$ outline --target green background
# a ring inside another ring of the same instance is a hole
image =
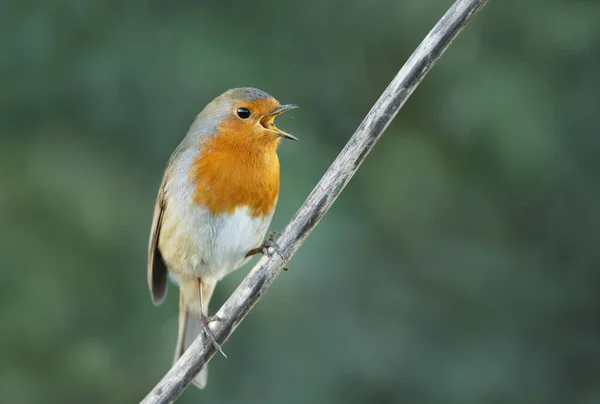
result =
[[[490,0],[413,95],[349,185],[282,274],[224,347],[229,359],[214,357],[207,390],[187,389],[180,403],[600,403],[600,181],[599,92],[600,1]],[[169,368],[176,339],[177,297],[172,286],[165,305],[153,308],[146,285],[146,247],[155,196],[166,160],[204,104],[230,87],[253,86],[265,90],[284,103],[300,103],[301,108],[278,118],[278,126],[302,139],[281,144],[282,187],[272,229],[281,229],[307,196],[381,92],[451,2],[438,0],[304,1],[159,1],[5,0],[0,3],[0,390],[3,403],[137,403]],[[250,264],[219,283],[212,306],[214,312],[251,268]]]

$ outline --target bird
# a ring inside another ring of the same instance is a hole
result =
[[[203,334],[204,343],[211,343],[224,355],[208,326],[210,322],[219,320],[208,316],[208,307],[216,285],[222,278],[243,265],[255,254],[268,252],[268,247],[277,247],[272,236],[265,240],[278,200],[280,184],[280,165],[276,149],[281,139],[299,140],[273,125],[277,116],[298,106],[294,104],[281,104],[269,94],[256,88],[245,87],[231,89],[212,100],[195,118],[186,135],[168,160],[159,189],[153,214],[149,240],[147,278],[152,301],[157,306],[166,298],[169,277],[179,287],[179,322],[175,358],[175,362],[199,335]],[[191,382],[199,388],[204,388],[209,377],[206,364]]]

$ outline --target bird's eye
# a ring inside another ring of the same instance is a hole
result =
[[[247,119],[251,115],[250,111],[246,108],[238,108],[237,111],[237,115],[242,119]]]

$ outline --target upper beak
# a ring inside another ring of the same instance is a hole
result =
[[[267,117],[273,117],[281,114],[289,110],[299,108],[299,106],[294,104],[288,104],[284,105],[281,105],[277,107],[270,113],[264,116]],[[283,131],[277,128],[271,121],[269,130],[270,129],[282,137],[293,140],[298,141],[299,139],[294,136]]]

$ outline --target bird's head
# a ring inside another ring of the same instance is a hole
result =
[[[227,91],[209,103],[199,116],[199,119],[209,121],[216,130],[216,136],[238,143],[242,147],[261,147],[276,146],[281,138],[298,140],[296,137],[283,131],[275,126],[274,121],[277,116],[289,110],[299,107],[293,104],[282,105],[274,98],[262,90],[251,88],[236,88]]]

